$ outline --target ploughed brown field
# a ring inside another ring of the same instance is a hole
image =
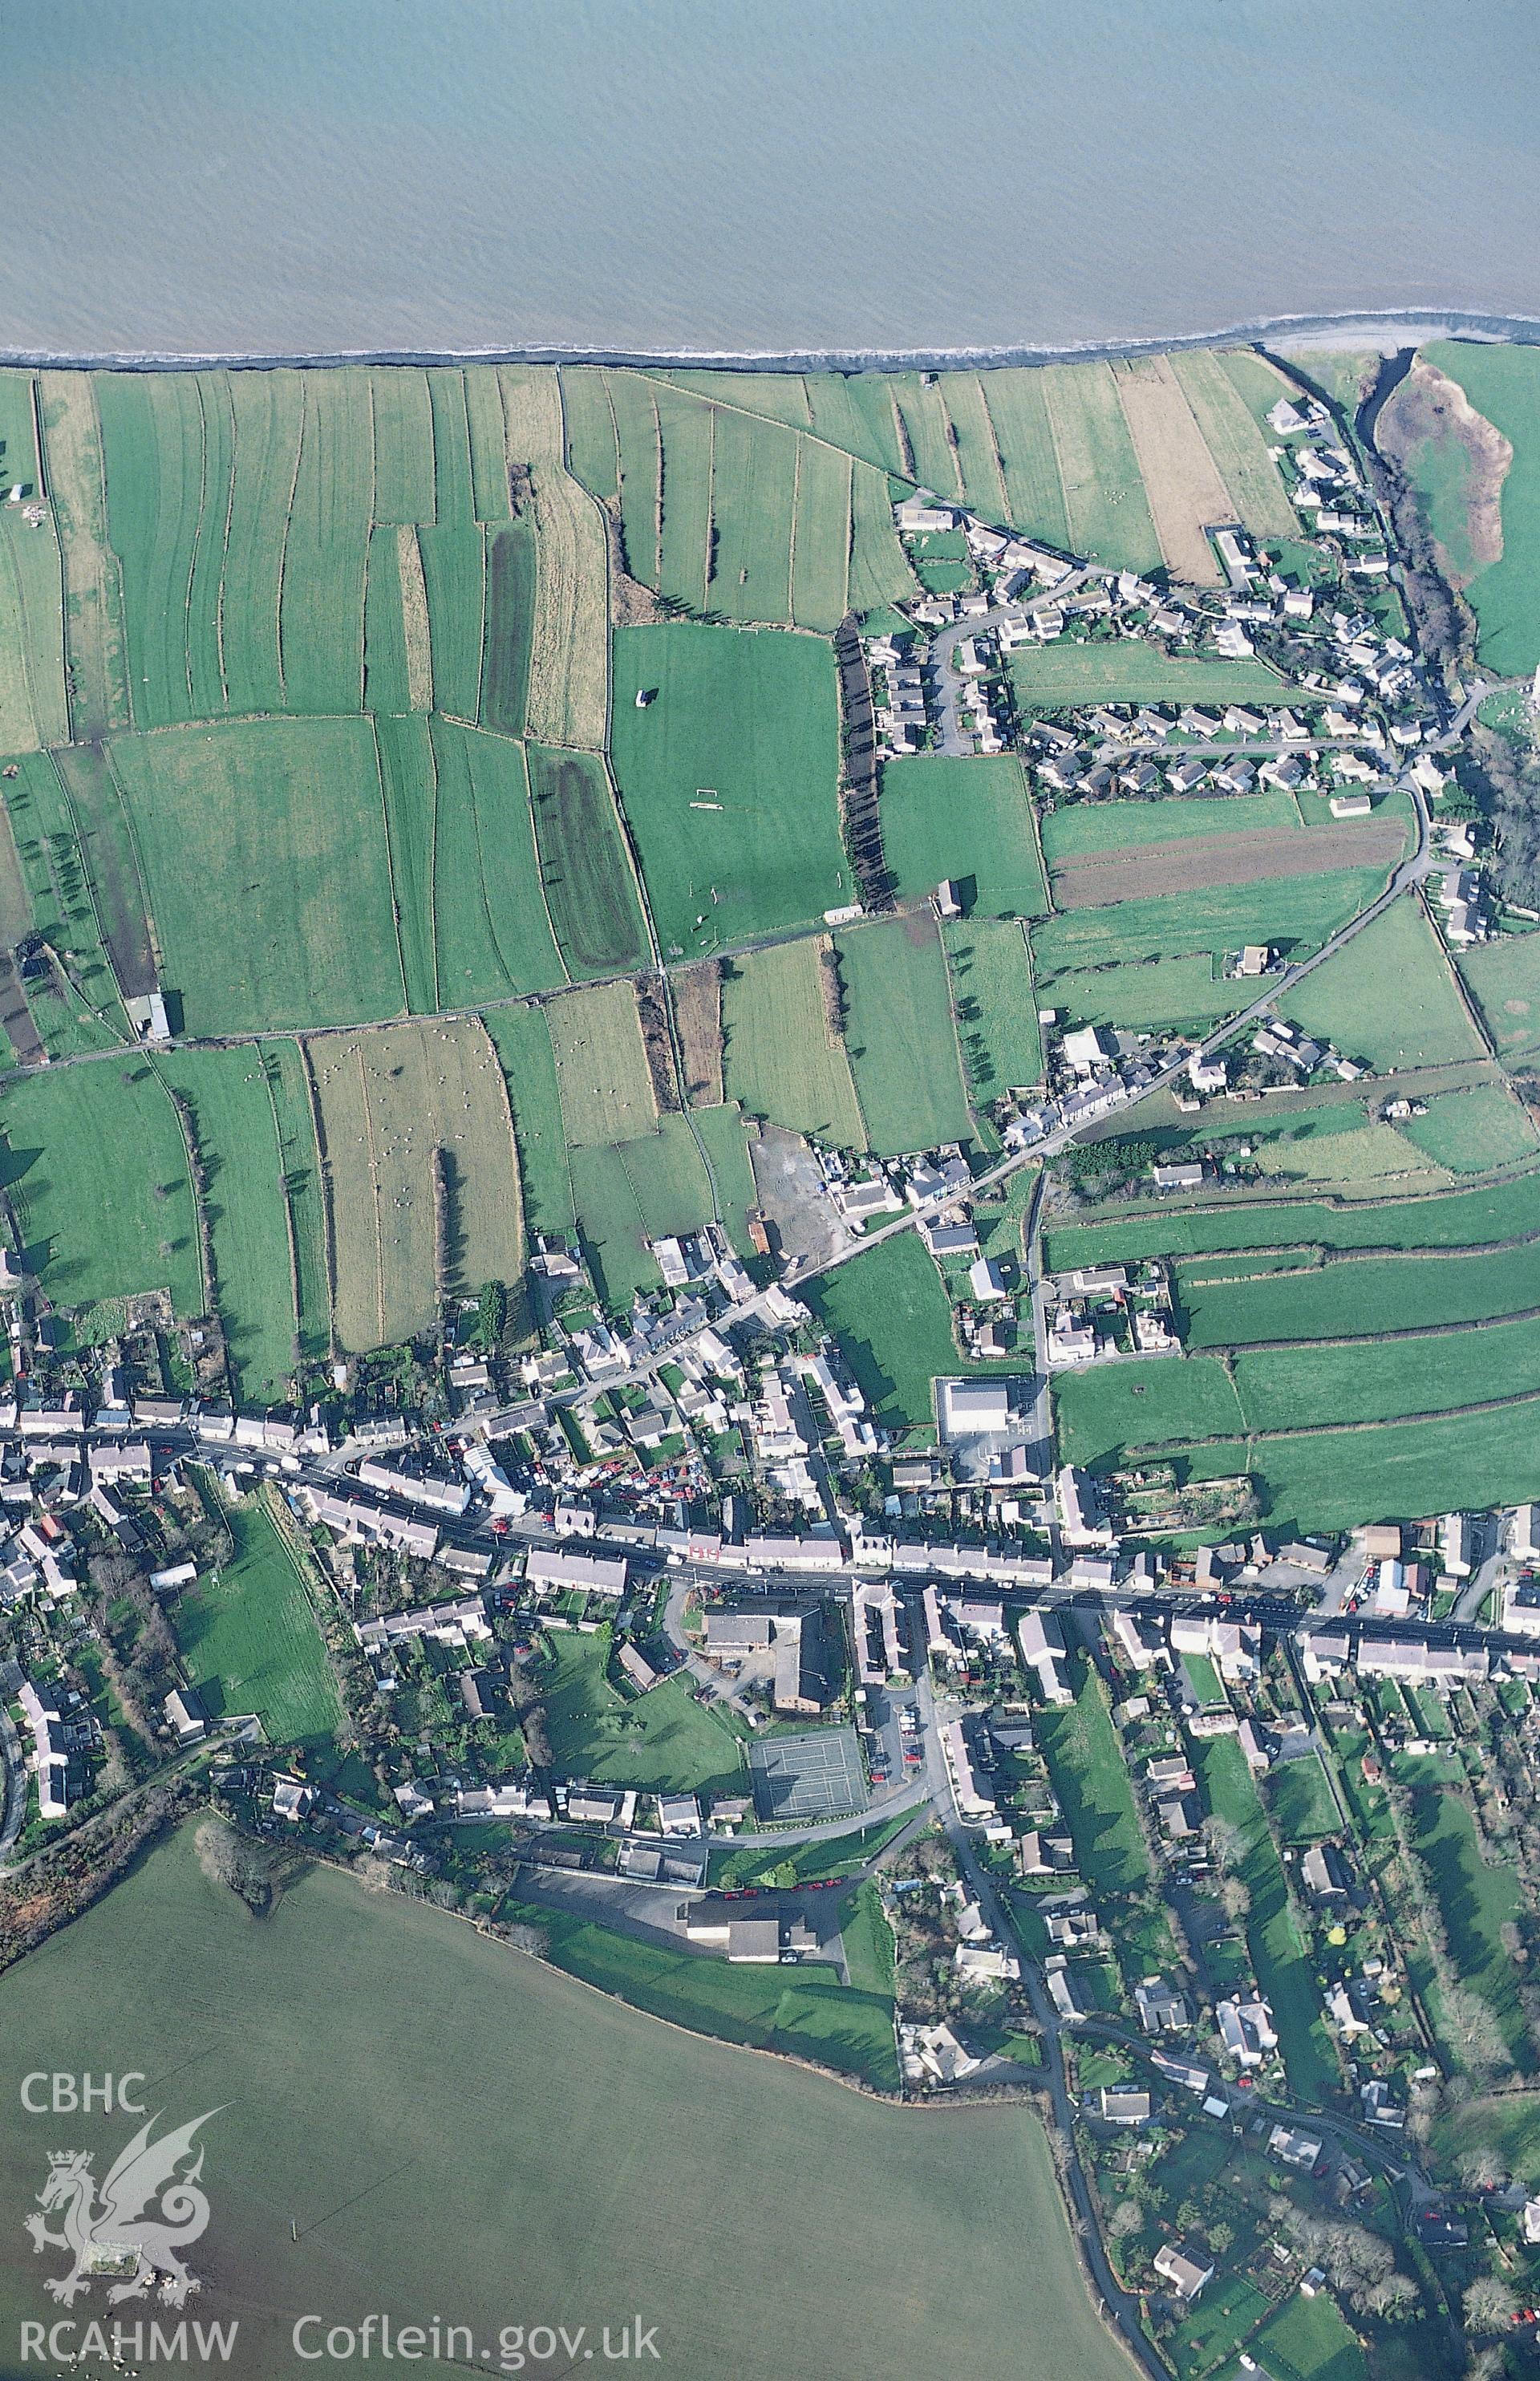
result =
[[[1304,828],[1266,828],[1209,838],[1174,839],[1168,844],[1084,856],[1055,867],[1051,875],[1055,903],[1060,910],[1109,905],[1122,900],[1365,866],[1394,866],[1406,847],[1403,823],[1389,819]]]

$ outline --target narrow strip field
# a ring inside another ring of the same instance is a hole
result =
[[[341,1347],[353,1353],[400,1342],[433,1327],[445,1294],[473,1291],[489,1279],[517,1284],[524,1261],[517,1160],[507,1092],[495,1052],[478,1020],[403,1025],[371,1033],[318,1036],[307,1045],[324,1140],[336,1271],[335,1331]]]
[[[554,1050],[568,1141],[580,1147],[630,1140],[656,1129],[657,1110],[633,989],[623,981],[578,990],[547,1004],[544,1011]]]
[[[967,1138],[973,1129],[959,1069],[959,1053],[946,964],[935,922],[928,917],[887,921],[842,934],[837,943],[847,997],[845,1034],[861,1109],[872,1148],[880,1155],[930,1149],[942,1142]]]
[[[843,1039],[829,1020],[839,992],[829,938],[805,936],[728,961],[722,989],[725,1081],[728,1093],[752,1115],[841,1147],[865,1148],[866,1134]]]
[[[282,1402],[299,1354],[293,1257],[277,1129],[262,1053],[249,1047],[230,1050],[176,1051],[157,1062],[159,1070],[182,1102],[197,1157],[204,1215],[210,1231],[214,1271],[213,1301],[222,1325],[238,1396],[244,1406]]]

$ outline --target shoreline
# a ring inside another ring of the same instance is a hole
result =
[[[598,348],[559,343],[292,351],[187,349],[102,350],[0,347],[0,367],[10,369],[163,372],[206,369],[253,370],[523,363],[775,373],[976,370],[1105,360],[1223,346],[1271,346],[1285,353],[1340,346],[1384,347],[1387,353],[1421,344],[1430,336],[1470,336],[1494,343],[1540,344],[1540,315],[1500,315],[1466,309],[1426,307],[1266,317],[1195,333],[1069,342],[920,348],[800,348],[778,350]]]

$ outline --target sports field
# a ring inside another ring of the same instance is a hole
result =
[[[614,759],[624,811],[636,841],[660,940],[667,956],[703,953],[776,928],[807,922],[853,897],[837,823],[838,721],[832,648],[819,638],[678,623],[615,631]],[[644,709],[635,706],[641,690],[653,696]]]
[[[316,1036],[306,1046],[324,1135],[335,1281],[335,1328],[339,1344],[351,1353],[397,1343],[431,1327],[445,1293],[473,1292],[488,1280],[517,1283],[524,1260],[517,1161],[507,1091],[494,1048],[477,1019],[451,1023],[404,1024],[374,1032]]]
[[[65,1313],[128,1294],[165,1288],[178,1316],[203,1312],[197,1222],[186,1153],[173,1104],[151,1066],[139,1053],[125,1051],[121,1057],[16,1080],[0,1096],[7,1191],[28,1258],[51,1301]]]
[[[866,1134],[873,1151],[884,1155],[930,1149],[941,1142],[969,1137],[972,1121],[961,1080],[947,966],[935,920],[923,914],[847,931],[838,937],[839,962],[847,996],[845,1036]]]
[[[170,1618],[189,1677],[216,1717],[257,1714],[269,1742],[280,1745],[326,1742],[341,1724],[343,1716],[311,1594],[277,1526],[262,1501],[263,1493],[229,1507],[225,1516],[237,1545],[234,1562],[208,1572],[178,1596]]]
[[[885,854],[899,899],[917,902],[931,895],[944,879],[959,882],[964,913],[996,917],[1036,917],[1048,907],[1030,806],[1019,762],[1010,755],[963,759],[927,755],[886,763],[881,775],[880,817]]]
[[[865,1148],[866,1134],[844,1040],[828,1023],[835,958],[827,936],[805,936],[733,959],[722,984],[725,1081],[729,1093],[752,1114],[840,1147]]]

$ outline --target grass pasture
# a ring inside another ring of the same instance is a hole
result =
[[[1038,981],[1037,997],[1043,1007],[1057,1008],[1071,1024],[1147,1030],[1168,1025],[1206,1029],[1235,1011],[1237,988],[1219,974],[1214,953],[1203,953],[1064,971]]]
[[[637,1291],[658,1287],[659,1271],[645,1243],[654,1239],[693,1232],[712,1219],[712,1185],[691,1127],[699,1118],[666,1113],[654,1132],[622,1143],[572,1148],[569,1158],[579,1227],[605,1305],[618,1310],[627,1307]]]
[[[1160,569],[1162,556],[1111,365],[1100,360],[1078,365],[1050,365],[1039,371],[1065,506],[1069,547],[1076,553],[1112,567],[1128,567],[1143,573]]]
[[[440,1002],[480,1000],[551,989],[563,983],[567,976],[551,920],[554,910],[566,921],[568,909],[547,901],[542,884],[523,751],[510,740],[434,717],[425,776],[413,779],[424,758],[408,747],[406,770],[392,810],[394,849],[419,836],[424,812],[431,820],[430,867],[432,953]],[[552,867],[573,866],[580,877],[561,876],[557,889],[563,906],[584,873],[603,883],[609,856],[600,844],[585,861],[571,861],[558,834],[559,855]],[[403,902],[403,946],[411,947],[404,922],[409,914]],[[547,822],[557,835],[560,812]],[[589,931],[579,922],[572,930],[581,937]]]
[[[1288,393],[1287,384],[1260,357],[1191,348],[1172,355],[1168,366],[1185,396],[1234,510],[1244,527],[1260,542],[1293,541],[1299,534],[1299,522],[1268,447],[1277,441],[1270,430],[1264,432],[1244,396],[1242,384],[1261,379],[1266,406]]]
[[[324,1134],[335,1276],[335,1332],[340,1345],[351,1353],[398,1343],[432,1326],[443,1292],[473,1292],[490,1279],[517,1284],[524,1260],[517,1158],[506,1088],[495,1051],[479,1020],[395,1025],[374,1032],[316,1037],[306,1045]]]
[[[270,2381],[292,2358],[292,2319],[254,2285],[285,2258],[296,2303],[356,2325],[363,2309],[388,2311],[394,2331],[439,2305],[486,2341],[509,2319],[506,2244],[519,2241],[519,2310],[617,2330],[663,2289],[668,2311],[657,2338],[674,2381],[780,2381],[788,2372],[857,2375],[1019,2366],[1025,2338],[1038,2371],[1126,2381],[1127,2364],[1086,2294],[1042,2127],[1029,2108],[956,2105],[919,2116],[795,2066],[700,2037],[715,2031],[890,2083],[891,2024],[887,2004],[810,1968],[743,1968],[617,1936],[547,1910],[511,1911],[544,1923],[558,1973],[418,1901],[371,1894],[334,1869],[312,1866],[287,1892],[275,1923],[259,1924],[202,1871],[190,1828],[151,1853],[117,1889],[5,1978],[0,2001],[14,2039],[51,2039],[80,2068],[98,2043],[120,2070],[140,2055],[161,2074],[180,2059],[178,2111],[229,2103],[221,2136],[225,2217],[205,2262],[200,2316],[240,2320],[231,2381]],[[20,2230],[0,2270],[0,2314],[12,2329],[36,2301],[38,2264]],[[13,2204],[36,2192],[36,2144],[12,2126],[0,2156]],[[649,2143],[645,2187],[668,2212],[678,2253],[637,2220],[638,2143]],[[410,2166],[414,2189],[356,2199],[359,2171],[385,2176]],[[860,2202],[863,2254],[847,2265],[826,2253]],[[92,2117],[83,2136],[101,2170],[115,2127]],[[348,2140],[313,2121],[320,2102],[348,2108]],[[743,2143],[755,2144],[758,2204],[744,2202]],[[705,2127],[668,2120],[684,2108],[710,2108]],[[549,2211],[576,2206],[581,2224],[552,2223]],[[177,2011],[202,2012],[191,2040]],[[669,2026],[624,2003],[654,2004]],[[429,2225],[423,2208],[457,2212]]]
[[[1349,869],[1311,875],[1281,875],[1264,881],[1114,899],[1104,905],[1065,911],[1038,922],[1032,931],[1034,959],[1040,976],[1082,968],[1201,953],[1221,954],[1261,940],[1283,946],[1291,959],[1317,947],[1383,889],[1384,873]]]
[[[1062,640],[1041,646],[1019,648],[1009,658],[1009,672],[1019,710],[1024,714],[1044,714],[1103,703],[1180,703],[1277,702],[1289,691],[1277,674],[1262,662],[1199,656],[1170,657],[1146,640]]]
[[[1456,1174],[1477,1174],[1534,1159],[1540,1145],[1531,1111],[1500,1081],[1490,1081],[1434,1094],[1427,1102],[1427,1114],[1403,1120],[1398,1129],[1424,1154]]]
[[[656,1128],[657,1113],[633,988],[621,981],[582,988],[547,1004],[544,1011],[555,1056],[567,1138],[573,1146],[589,1147],[631,1140]]]
[[[503,1007],[487,1011],[483,1020],[501,1065],[511,1106],[526,1222],[531,1232],[568,1234],[575,1224],[573,1199],[556,1065],[544,1007],[532,1005]]]
[[[941,927],[964,1067],[972,1098],[984,1105],[1010,1089],[1033,1086],[1044,1080],[1042,1045],[1029,953],[1022,928],[1013,921],[979,918],[944,921]]]
[[[841,1147],[865,1148],[866,1133],[844,1040],[829,1027],[825,975],[833,963],[828,937],[803,936],[741,956],[728,962],[722,986],[725,1085],[751,1114]]]
[[[130,725],[120,575],[108,542],[101,433],[92,378],[83,373],[62,372],[38,375],[38,415],[43,428],[45,474],[63,566],[65,636],[69,678],[70,734],[80,740]]]
[[[886,858],[900,900],[919,901],[928,897],[944,879],[958,882],[966,916],[1039,917],[1048,904],[1021,763],[1011,755],[960,758],[925,756],[888,763],[882,771],[880,813]]]
[[[886,921],[840,934],[837,945],[847,1000],[844,1035],[870,1146],[881,1156],[923,1149],[970,1136],[972,1125],[961,1080],[947,965],[935,923],[929,916]]]
[[[498,367],[508,463],[529,469],[535,542],[534,604],[530,637],[526,720],[529,735],[544,743],[597,751],[604,745],[608,712],[608,559],[606,535],[599,509],[565,469],[559,390],[555,371],[524,365]]]
[[[1111,1222],[1057,1225],[1048,1236],[1047,1263],[1056,1271],[1134,1256],[1184,1256],[1286,1248],[1366,1251],[1459,1250],[1540,1233],[1540,1171],[1493,1186],[1385,1203],[1303,1202],[1289,1204],[1252,1199],[1125,1215]]]
[[[283,1401],[298,1357],[295,1260],[275,1113],[263,1052],[246,1047],[222,1050],[178,1050],[155,1062],[181,1101],[199,1162],[203,1209],[212,1241],[214,1304],[219,1315],[240,1403],[255,1407]]]
[[[572,978],[636,969],[647,963],[647,942],[636,888],[604,763],[594,756],[532,746],[526,749],[534,829],[547,901],[567,971]]]
[[[1488,1398],[1540,1395],[1540,1318],[1461,1325],[1453,1331],[1386,1341],[1303,1342],[1296,1348],[1243,1351],[1235,1359],[1234,1378],[1247,1423],[1253,1431],[1288,1431],[1327,1423],[1380,1422],[1480,1405]]]
[[[1509,933],[1462,951],[1455,963],[1500,1056],[1514,1057],[1540,1048],[1540,933]]]
[[[394,919],[379,763],[368,721],[339,719],[243,722],[112,739],[107,751],[125,796],[169,985],[181,995],[188,1032],[202,1034],[294,1024],[347,1023],[397,1014],[406,996]]]
[[[1102,802],[1074,801],[1057,805],[1041,822],[1044,849],[1050,870],[1084,861],[1157,845],[1298,826],[1301,815],[1291,794],[1266,790],[1253,793],[1212,798],[1165,796],[1153,802],[1119,800]]]
[[[636,844],[660,941],[667,957],[703,954],[752,936],[810,922],[852,897],[837,819],[838,719],[832,651],[819,638],[678,623],[616,630],[613,755],[623,804]],[[654,690],[652,702],[639,711],[635,696]]]
[[[1206,531],[1228,518],[1230,507],[1227,491],[1170,358],[1154,356],[1124,359],[1113,366],[1118,394],[1136,455],[1162,556],[1173,578],[1196,585],[1220,585],[1223,575]]]
[[[1293,1534],[1309,1530],[1339,1531],[1381,1519],[1412,1519],[1444,1510],[1482,1509],[1502,1503],[1518,1504],[1540,1496],[1540,1402],[1530,1397],[1490,1410],[1312,1432],[1257,1443],[1251,1457],[1268,1524]]]
[[[256,1713],[271,1743],[285,1744],[328,1743],[344,1718],[311,1595],[283,1535],[259,1495],[226,1508],[225,1517],[237,1546],[234,1562],[207,1573],[180,1595],[172,1614],[174,1630],[190,1677],[216,1717]]]
[[[1465,1010],[1449,961],[1416,897],[1403,895],[1287,997],[1281,1010],[1308,1032],[1384,1072],[1482,1056],[1482,1043]]]
[[[65,1313],[125,1295],[165,1288],[178,1316],[197,1315],[204,1308],[196,1215],[185,1148],[173,1105],[151,1065],[138,1053],[125,1052],[122,1058],[19,1078],[0,1095],[7,1193],[27,1258],[53,1305]]]
[[[1210,1358],[1168,1357],[1104,1364],[1055,1374],[1053,1384],[1055,1428],[1062,1463],[1118,1469],[1130,1450],[1237,1435],[1246,1426],[1233,1386],[1221,1364]]]
[[[808,1286],[806,1298],[838,1341],[878,1420],[890,1430],[934,1433],[935,1417],[932,1384],[935,1374],[961,1374],[964,1368],[952,1330],[950,1305],[935,1264],[916,1235],[903,1232]]]
[[[1194,1348],[1241,1347],[1247,1344],[1361,1337],[1414,1328],[1471,1325],[1540,1306],[1540,1243],[1486,1252],[1412,1252],[1395,1255],[1338,1255],[1303,1272],[1272,1272],[1253,1280],[1210,1278],[1201,1258],[1179,1264],[1176,1284],[1186,1320],[1187,1342]]]
[[[1136,1893],[1150,1882],[1150,1864],[1134,1806],[1129,1775],[1100,1678],[1092,1663],[1081,1660],[1072,1706],[1036,1712],[1033,1728],[1073,1841],[1077,1871],[1099,1890],[1114,1894]]]

